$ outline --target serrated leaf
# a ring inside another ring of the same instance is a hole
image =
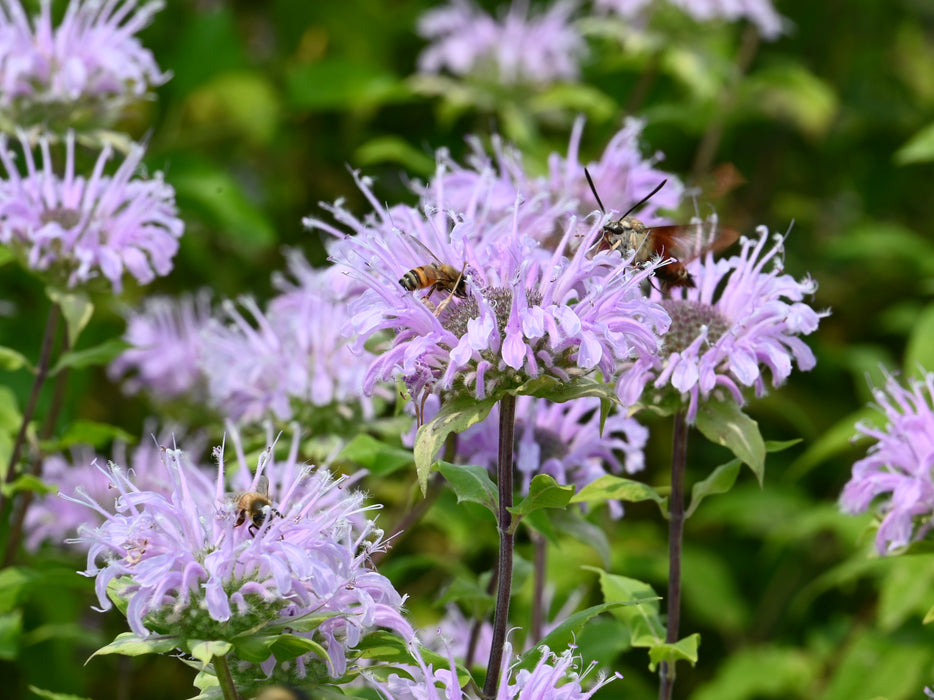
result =
[[[705,479],[693,485],[690,504],[685,513],[686,518],[691,516],[704,498],[711,495],[726,493],[732,488],[738,476],[742,463],[739,459],[734,459],[714,469],[712,473]]]
[[[23,474],[10,483],[4,483],[0,486],[0,490],[6,498],[21,492],[31,492],[43,495],[57,492],[57,486],[44,482],[40,478],[30,474]]]
[[[0,346],[0,369],[10,371],[16,371],[23,367],[27,367],[34,372],[34,368],[23,354],[12,348]]]
[[[612,475],[605,475],[595,480],[583,488],[571,498],[570,503],[580,503],[603,502],[610,500],[618,500],[628,502],[640,502],[650,500],[658,504],[663,513],[667,499],[649,486],[641,482]]]
[[[451,485],[459,502],[475,502],[489,509],[495,516],[498,511],[498,490],[496,485],[492,480],[487,469],[477,465],[457,465],[443,462],[439,464],[439,471]]]
[[[478,401],[470,397],[461,397],[444,404],[438,414],[429,422],[418,428],[414,450],[414,457],[419,484],[423,494],[427,491],[428,477],[435,458],[450,433],[461,433],[472,425],[486,418],[495,404],[495,400]]]
[[[735,456],[750,467],[761,485],[764,479],[765,459],[765,444],[756,422],[745,414],[734,401],[708,401],[701,406],[697,414],[696,427],[710,441],[724,446],[731,450]]]
[[[53,303],[57,304],[65,321],[69,343],[69,347],[74,347],[81,333],[93,316],[94,306],[86,294],[79,291],[66,291],[57,289],[53,287],[46,287],[46,294]]]
[[[895,162],[900,165],[904,165],[934,161],[934,122],[916,133],[895,153],[894,158]]]
[[[155,635],[143,638],[131,632],[126,632],[120,634],[109,644],[96,651],[89,657],[88,661],[99,655],[118,654],[128,656],[137,656],[147,654],[162,654],[167,653],[181,646],[184,642],[179,636]]]
[[[66,368],[78,369],[86,367],[103,365],[107,364],[132,345],[121,339],[111,339],[93,347],[78,351],[72,351],[62,354],[49,374],[54,375]]]
[[[574,494],[575,487],[571,485],[560,485],[552,476],[545,474],[539,474],[532,478],[529,488],[529,493],[516,505],[508,509],[512,514],[521,517],[540,509],[553,508],[564,508]]]
[[[654,672],[658,664],[663,661],[668,663],[670,668],[679,660],[689,661],[693,666],[697,661],[697,652],[700,642],[700,635],[695,633],[673,644],[665,643],[655,645],[649,649],[650,664],[649,669]]]
[[[414,460],[412,451],[389,445],[368,434],[358,434],[343,449],[338,456],[337,460],[344,460],[352,462],[378,476],[386,476],[407,465],[411,464]]]
[[[233,646],[231,642],[220,640],[187,640],[186,647],[193,657],[205,665],[209,663],[217,656],[225,656],[232,650]]]
[[[88,698],[71,694],[55,692],[39,688],[29,684],[28,689],[36,696],[50,700],[89,700]]]

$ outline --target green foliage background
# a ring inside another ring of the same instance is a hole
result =
[[[173,78],[120,126],[149,143],[148,168],[164,169],[188,226],[172,275],[127,297],[209,288],[218,296],[271,295],[270,272],[283,267],[282,246],[300,246],[315,264],[325,264],[322,242],[301,227],[301,216],[319,213],[318,202],[345,197],[358,212],[364,208],[346,167],[361,168],[378,178],[378,195],[390,202],[408,198],[404,176],[430,174],[435,148],[465,154],[464,135],[498,130],[519,143],[530,166],[542,165],[549,151],[565,151],[571,122],[579,109],[588,114],[581,159],[596,158],[628,109],[647,120],[644,148],[665,153],[664,167],[702,185],[712,166],[730,162],[747,182],[713,203],[722,221],[746,233],[760,223],[782,232],[795,222],[787,241],[786,270],[798,278],[809,273],[820,285],[813,305],[833,311],[808,342],[818,356],[818,367],[747,407],[767,440],[804,440],[769,457],[763,487],[745,470],[729,493],[708,498],[686,525],[683,632],[701,634],[698,666],[680,665],[675,696],[695,700],[918,698],[934,678],[934,631],[921,620],[934,603],[934,560],[925,554],[882,560],[872,559],[870,520],[839,515],[835,502],[863,446],[850,444],[856,418],[874,419],[865,409],[880,364],[912,374],[920,365],[934,370],[934,134],[934,5],[923,0],[781,1],[775,6],[794,26],[779,41],[758,43],[745,76],[735,71],[746,28],[741,24],[695,25],[671,13],[660,44],[597,35],[580,85],[476,110],[416,92],[410,80],[422,42],[413,31],[417,17],[433,3],[415,0],[324,2],[285,0],[202,3],[173,0],[141,37]],[[90,611],[92,582],[69,574],[82,564],[48,550],[26,562],[35,569],[21,582],[15,569],[1,572],[0,673],[15,697],[28,697],[27,685],[94,698],[188,697],[192,672],[169,658],[86,657],[124,628],[119,617]],[[414,621],[430,625],[440,613],[439,593],[453,579],[464,597],[481,586],[475,572],[488,570],[495,552],[495,526],[485,509],[444,494],[381,569],[410,597]],[[548,559],[558,604],[578,589],[590,605],[603,601],[591,566],[649,582],[661,593],[666,583],[666,525],[653,503],[628,504],[625,518],[615,524],[599,509],[590,519],[608,532],[610,561],[602,562],[597,550],[567,537]],[[151,408],[137,398],[125,398],[100,367],[72,373],[62,427],[81,419],[112,423],[137,436]],[[597,697],[653,698],[657,683],[643,650],[633,649],[606,615],[591,623],[576,640],[583,654],[626,674]],[[35,358],[47,307],[41,288],[26,274],[8,265],[0,273],[0,299],[13,307],[0,320],[0,342]],[[364,484],[387,508],[380,517],[388,531],[416,498],[414,469],[406,468]],[[647,472],[636,477],[656,486],[667,483],[671,425],[653,421]],[[732,455],[692,434],[688,484],[701,480]],[[104,309],[79,342],[86,348],[123,332],[115,305]],[[31,378],[24,372],[1,371],[0,378],[23,406]],[[530,583],[519,566],[514,620],[527,615]],[[694,174],[700,144],[719,132],[716,154]],[[521,539],[519,557],[531,560],[530,544]]]

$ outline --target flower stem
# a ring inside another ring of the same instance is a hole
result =
[[[674,417],[671,475],[671,491],[669,501],[669,571],[667,605],[667,625],[666,642],[672,644],[678,642],[680,618],[681,594],[681,568],[684,516],[684,489],[688,430],[684,411],[679,411]],[[659,700],[671,700],[675,674],[674,666],[662,661],[659,672],[660,676]]]
[[[218,655],[213,657],[213,665],[223,694],[224,700],[240,700],[240,696],[235,687],[228,662],[225,655]]]
[[[512,528],[512,516],[508,509],[513,505],[513,462],[516,396],[506,394],[500,401],[498,465],[497,470],[498,494],[498,527],[500,538],[498,562],[498,583],[491,649],[483,691],[484,697],[489,698],[495,697],[501,669],[503,650],[505,644],[511,591],[513,562],[514,536]]]
[[[53,303],[50,308],[40,350],[40,354],[32,387],[23,415],[21,424],[13,446],[5,480],[7,484],[11,483],[17,475],[17,467],[26,441],[28,429],[36,410],[39,395],[48,375],[53,345],[60,318],[60,310],[58,305]],[[4,496],[0,492],[0,512],[2,512],[5,502]]]

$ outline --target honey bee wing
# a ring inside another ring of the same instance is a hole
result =
[[[267,477],[265,474],[259,476],[256,487],[255,491],[263,496],[268,498],[269,488],[269,482]]]
[[[420,254],[424,254],[432,260],[442,265],[444,264],[438,256],[433,253],[425,244],[410,234],[405,232],[401,232],[407,240],[416,250]],[[427,260],[422,260],[419,264],[424,264]]]

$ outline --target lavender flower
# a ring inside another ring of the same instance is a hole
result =
[[[647,429],[632,418],[616,413],[608,417],[601,433],[599,400],[585,398],[559,404],[524,396],[517,399],[515,464],[520,476],[522,492],[526,493],[533,477],[538,474],[549,474],[562,484],[572,483],[582,487],[612,471],[632,473],[644,468],[644,449],[648,435]],[[467,429],[458,440],[459,462],[495,468],[498,452],[498,407],[485,420]],[[615,517],[622,516],[622,505],[617,501],[608,501],[610,512]],[[617,453],[625,455],[621,462]]]
[[[363,396],[363,376],[373,356],[364,350],[354,353],[340,331],[348,320],[346,304],[333,295],[334,281],[340,275],[334,270],[314,270],[297,251],[290,253],[289,268],[296,282],[277,280],[284,293],[271,301],[265,313],[253,299],[245,298],[240,301],[250,320],[230,301],[222,306],[230,322],[226,325],[214,320],[202,335],[202,368],[207,378],[211,403],[225,415],[239,422],[254,422],[267,417],[290,421],[300,405],[331,406],[346,419],[355,415],[349,406],[357,406],[365,417],[373,415],[372,401]]]
[[[593,670],[595,662],[579,672],[580,657],[573,654],[573,647],[558,655],[545,646],[540,647],[541,657],[533,670],[517,670],[515,666],[518,660],[513,657],[511,645],[507,642],[503,649],[504,662],[495,700],[586,700],[607,684],[623,676],[618,673],[608,677],[600,676],[589,690],[583,690],[582,681]],[[418,665],[401,667],[406,677],[391,673],[386,681],[367,678],[388,700],[467,700],[473,696],[461,689],[454,660],[449,655],[450,668],[435,669],[425,661],[419,649],[417,640],[413,638],[408,646]]]
[[[142,47],[135,34],[149,24],[154,14],[164,6],[161,1],[147,2],[138,7],[138,0],[70,0],[60,26],[52,28],[52,0],[41,0],[39,14],[30,20],[19,0],[4,0],[0,5],[0,112],[6,113],[10,123],[25,125],[37,122],[48,123],[54,128],[74,124],[77,118],[89,119],[94,126],[101,126],[112,119],[129,100],[141,97],[152,87],[164,83],[170,76],[160,71],[150,51]]]
[[[114,485],[110,479],[95,463],[107,461],[88,447],[74,447],[70,460],[63,455],[50,455],[43,463],[43,480],[57,487],[58,494],[50,494],[37,498],[26,512],[24,527],[26,548],[35,552],[44,542],[60,546],[66,543],[66,538],[75,536],[80,526],[103,524],[104,518],[97,513],[90,512],[87,507],[64,496],[81,489],[110,512],[114,512]],[[170,425],[156,431],[152,421],[147,421],[142,440],[132,451],[128,462],[133,465],[134,481],[139,489],[167,494],[171,491],[170,484],[161,465],[162,452],[153,438],[157,434],[161,443],[184,437],[185,431],[178,426]],[[204,438],[198,434],[185,438],[197,465],[204,446]],[[114,447],[114,462],[128,463],[126,445],[119,442]]]
[[[290,664],[294,680],[326,665],[328,674],[337,677],[345,672],[348,654],[367,631],[383,625],[408,637],[412,630],[399,613],[403,601],[390,582],[367,565],[369,556],[382,547],[382,535],[373,522],[359,517],[372,508],[363,504],[363,494],[342,487],[343,480],[302,466],[297,462],[298,434],[284,463],[273,459],[271,446],[261,456],[249,488],[255,491],[264,474],[280,489],[270,494],[275,508],[258,527],[237,525],[239,506],[226,492],[225,465],[221,447],[214,451],[220,465],[215,482],[190,464],[181,450],[163,449],[164,474],[171,485],[170,495],[138,489],[124,469],[114,464],[102,470],[119,494],[115,515],[82,490],[72,498],[106,518],[100,528],[83,527],[80,540],[89,546],[87,576],[96,577],[96,591],[103,610],[112,607],[108,592],[127,601],[127,618],[133,632],[144,637],[152,633],[176,635],[186,639],[232,640],[243,632],[260,633],[264,626],[272,631],[307,614],[329,615],[311,632],[295,632],[314,639],[326,649],[327,660],[308,654]],[[258,670],[247,663],[234,665],[239,688],[255,684]],[[272,656],[261,668],[269,675],[277,664]],[[239,470],[249,472],[241,454]]]
[[[893,376],[886,372],[884,387],[872,389],[876,403],[888,421],[884,430],[862,422],[855,425],[858,432],[875,440],[865,457],[854,464],[851,478],[844,488],[840,501],[842,509],[850,514],[866,511],[876,497],[887,495],[881,505],[882,519],[876,538],[876,545],[880,554],[891,553],[923,538],[931,528],[931,515],[934,510],[934,483],[931,478],[934,467],[934,373],[927,371],[921,380],[912,380],[905,387]]]
[[[145,298],[140,308],[126,311],[127,329],[123,337],[131,346],[113,361],[108,370],[109,377],[116,380],[131,373],[136,373],[124,381],[124,389],[132,394],[145,389],[162,399],[171,399],[186,395],[198,400],[203,392],[204,379],[200,363],[202,351],[201,334],[211,318],[210,291],[203,290],[196,295],[185,295],[178,299],[156,296]]]
[[[28,267],[51,275],[53,283],[75,287],[101,275],[108,279],[118,294],[122,289],[124,273],[128,272],[142,285],[169,273],[185,226],[177,215],[173,188],[164,182],[160,172],[151,181],[132,177],[142,161],[143,147],[136,145],[112,177],[102,172],[113,151],[106,145],[97,159],[93,173],[87,178],[75,173],[75,135],[70,131],[66,137],[64,175],[55,175],[49,139],[44,137],[38,141],[43,163],[37,164],[24,136],[20,135],[26,166],[26,175],[21,174],[7,145],[7,138],[0,135],[0,158],[8,177],[0,183],[0,243],[9,246]]]
[[[372,364],[366,376],[364,390],[371,390],[377,381],[401,377],[419,404],[430,393],[467,393],[477,399],[496,398],[506,392],[522,393],[524,383],[547,375],[563,383],[598,369],[606,377],[614,376],[618,363],[638,352],[652,353],[656,347],[656,331],[667,327],[668,319],[661,307],[645,300],[638,285],[653,271],[649,268],[633,271],[627,266],[610,263],[609,256],[588,257],[587,250],[600,233],[600,222],[593,223],[578,249],[568,257],[564,256],[577,225],[571,220],[555,252],[543,250],[529,233],[550,225],[567,210],[565,204],[518,203],[506,215],[484,207],[486,191],[479,189],[470,212],[447,212],[442,188],[438,187],[436,205],[424,214],[401,206],[387,212],[371,193],[369,182],[357,175],[357,181],[377,212],[361,222],[339,205],[330,208],[338,220],[359,235],[343,237],[334,248],[333,259],[368,287],[351,305],[351,327],[357,335],[357,346],[388,331],[395,334],[388,349]],[[468,292],[465,299],[447,298],[427,303],[429,294],[408,292],[398,281],[410,268],[431,263],[430,254],[464,272]],[[339,229],[308,219],[306,223],[341,236]]]
[[[545,85],[558,81],[574,80],[578,74],[578,64],[586,49],[582,36],[569,22],[576,5],[572,2],[558,2],[539,15],[530,15],[527,0],[514,0],[505,16],[499,22],[468,0],[452,0],[448,5],[428,11],[419,21],[418,34],[433,42],[419,57],[419,69],[421,73],[435,74],[445,70],[460,77],[469,77],[481,82],[508,85],[530,84]]]
[[[738,255],[715,261],[711,254],[688,265],[696,281],[696,288],[671,290],[671,298],[663,299],[660,291],[654,290],[652,294],[667,310],[673,320],[660,354],[642,356],[623,376],[617,387],[618,397],[627,406],[638,401],[647,381],[657,390],[673,390],[687,406],[687,420],[693,423],[701,399],[705,400],[719,388],[730,394],[738,404],[744,403],[742,387],[753,387],[758,397],[766,392],[766,379],[762,366],[768,369],[773,387],[781,383],[790,375],[793,361],[802,371],[813,368],[815,359],[810,349],[798,336],[813,333],[827,312],[817,312],[802,300],[816,290],[816,284],[808,278],[800,282],[781,272],[782,237],[777,237],[772,249],[766,251],[767,231],[760,227],[758,239],[741,239],[741,250]]]
[[[775,40],[782,32],[782,18],[775,10],[770,0],[667,0],[672,4],[696,20],[702,22],[720,19],[731,21],[746,19],[753,23],[762,37]],[[648,8],[659,3],[648,0],[595,0],[595,7],[618,14],[627,19],[643,14]]]

